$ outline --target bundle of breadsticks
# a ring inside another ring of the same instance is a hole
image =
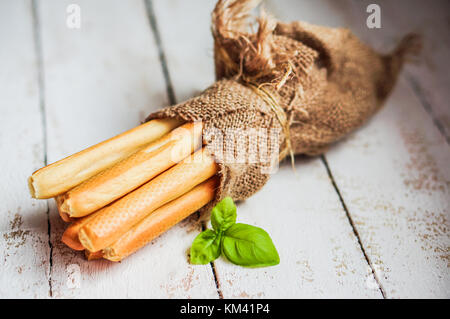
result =
[[[35,198],[55,198],[59,214],[64,221],[71,223],[64,233],[62,239],[66,245],[75,250],[85,250],[89,260],[101,257],[117,262],[132,253],[175,224],[199,209],[212,200],[217,183],[217,165],[212,157],[202,146],[202,124],[192,123],[183,124],[179,121],[167,119],[150,121],[120,135],[36,171],[29,179],[30,191]]]
[[[409,53],[415,53],[419,47],[416,36],[406,36],[392,53],[383,56],[362,43],[346,29],[335,29],[297,22],[287,24],[277,21],[263,11],[257,21],[259,25],[257,32],[252,32],[247,17],[259,0],[219,0],[212,14],[213,21],[214,53],[217,82],[198,96],[187,101],[150,114],[145,123],[131,130],[36,171],[29,179],[30,192],[34,198],[55,198],[61,219],[70,223],[61,240],[74,250],[84,250],[88,259],[105,258],[116,262],[129,255],[181,220],[200,209],[207,211],[223,197],[230,196],[235,200],[246,199],[260,189],[270,177],[271,171],[267,167],[289,155],[302,154],[313,155],[322,153],[329,145],[359,127],[377,111],[392,89],[402,65]],[[237,160],[235,154],[245,154]]]

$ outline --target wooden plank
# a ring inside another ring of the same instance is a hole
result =
[[[81,29],[68,29],[65,24],[66,10],[71,1],[49,1],[39,2],[39,13],[41,18],[47,110],[49,163],[133,127],[142,121],[148,113],[168,103],[163,77],[155,43],[148,22],[143,1],[77,1],[81,9]],[[88,262],[78,253],[72,251],[59,242],[64,226],[52,204],[51,214],[52,242],[54,246],[52,277],[53,297],[101,298],[106,297],[164,298],[175,297],[217,297],[216,288],[210,267],[193,267],[188,264],[186,253],[200,226],[194,219],[180,224],[131,257],[120,263],[101,261]]]
[[[277,247],[281,260],[281,265],[269,268],[254,269],[240,268],[222,259],[216,262],[218,277],[224,296],[231,298],[344,298],[348,297],[369,298],[382,297],[379,290],[371,275],[371,271],[364,259],[351,228],[322,164],[318,159],[302,160],[298,158],[296,164],[297,175],[293,174],[290,165],[285,163],[262,190],[242,204],[238,206],[238,218],[240,222],[256,225],[268,231]]]
[[[180,102],[198,94],[214,82],[215,77],[214,73],[213,54],[213,41],[211,33],[211,22],[210,15],[217,1],[207,1],[203,0],[194,2],[171,0],[169,1],[152,1],[162,40],[162,44],[169,68],[170,77],[173,85],[177,101]],[[193,77],[193,69],[195,73]]]
[[[337,145],[326,156],[332,173],[345,202],[367,255],[375,270],[387,297],[449,297],[449,251],[450,247],[449,222],[449,147],[410,87],[410,82],[403,78],[384,109],[366,126]],[[314,22],[326,24],[326,17],[341,16],[345,19],[341,24],[350,27],[360,36],[379,49],[385,49],[399,39],[401,35],[421,25],[428,25],[425,29],[426,36],[443,22],[430,22],[431,15],[437,8],[429,9],[422,6],[422,10],[402,10],[411,4],[417,8],[418,2],[400,2],[379,1],[382,8],[382,29],[371,31],[365,27],[367,2],[344,2],[342,6],[344,13],[336,12],[336,8],[330,11],[304,10],[317,16],[309,18]],[[432,77],[443,84],[438,75],[424,70],[426,77],[420,79],[420,85],[427,85],[423,80]],[[427,87],[437,96],[445,96],[446,92],[440,90],[440,86],[432,87],[430,82]],[[294,11],[289,5],[278,11],[288,16]],[[407,66],[406,74],[413,74],[411,66]]]
[[[0,93],[2,101],[0,105],[0,152],[0,175],[2,179],[0,186],[1,201],[0,238],[0,298],[46,298],[49,292],[48,274],[49,264],[49,250],[47,226],[47,205],[45,201],[40,202],[31,199],[27,186],[27,177],[35,170],[42,166],[44,161],[43,136],[43,129],[40,110],[37,65],[33,36],[33,25],[31,1],[0,1],[0,12],[5,13],[0,21],[0,41],[2,45],[0,52]]]
[[[448,164],[450,160],[450,150],[447,144],[417,100],[412,91],[402,79],[384,109],[365,127],[331,150],[327,155],[330,167],[360,235],[364,247],[375,268],[383,286],[387,297],[416,298],[439,297],[447,299],[450,295],[449,281],[450,273],[449,253],[450,249],[449,216],[450,203],[449,199],[450,171]]]
[[[273,267],[258,269],[248,269],[233,265],[221,258],[214,263],[220,290],[224,298],[338,297],[382,297],[378,287],[372,283],[371,271],[361,251],[338,197],[331,184],[325,168],[320,159],[307,159],[297,158],[296,169],[298,174],[293,174],[290,165],[284,163],[263,189],[253,197],[238,205],[238,221],[259,226],[267,230],[273,238],[281,257],[281,265]],[[184,99],[204,88],[214,81],[212,54],[212,41],[210,33],[210,13],[214,4],[209,1],[186,2],[180,1],[154,2],[156,15],[160,29],[170,74],[178,100]]]

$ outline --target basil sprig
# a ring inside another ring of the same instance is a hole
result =
[[[233,201],[230,197],[226,197],[214,207],[211,213],[211,222],[213,229],[209,229],[202,232],[194,239],[190,252],[190,259],[192,264],[206,264],[218,258],[221,253],[231,262],[235,264],[247,267],[262,267],[276,265],[280,262],[278,253],[268,233],[261,228],[241,223],[236,223],[236,207]]]
[[[196,264],[206,264],[218,258],[221,252],[220,248],[221,242],[221,235],[212,230],[208,229],[199,234],[195,239],[192,244],[190,251],[191,263]]]

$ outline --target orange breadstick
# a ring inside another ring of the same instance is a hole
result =
[[[58,209],[59,214],[62,220],[66,222],[71,222],[74,220],[68,214],[60,209],[61,204],[62,202],[62,198],[59,196],[58,196],[54,198],[56,203],[56,205]]]
[[[71,217],[80,217],[85,216],[103,207],[140,186],[162,172],[174,165],[188,156],[199,147],[201,146],[201,138],[202,130],[201,125],[197,125],[193,123],[187,123],[147,146],[118,163],[110,167],[80,184],[66,193],[58,196],[58,208],[61,214],[63,213]]]
[[[90,250],[85,250],[85,258],[89,261],[99,259],[103,257],[103,253],[102,251],[92,252],[88,251]]]
[[[153,211],[163,205],[187,192],[202,182],[214,175],[217,171],[217,165],[212,157],[203,148],[173,167],[124,197],[95,213],[95,217],[80,229],[79,234],[80,241],[85,248],[91,251],[97,251],[103,249],[113,243],[136,224]]]
[[[77,220],[68,227],[63,234],[61,241],[69,247],[75,250],[80,250],[80,251],[85,249],[84,247],[79,240],[78,235],[80,228],[82,227],[90,220],[95,216],[95,214],[91,214],[91,215],[81,218]]]
[[[133,253],[176,224],[205,205],[213,199],[218,182],[217,177],[213,177],[199,185],[185,194],[157,209],[132,228],[114,243],[103,250],[103,257],[112,261],[119,261]]]
[[[181,124],[180,121],[173,119],[163,119],[150,121],[117,136],[81,151],[38,170],[34,172],[28,181],[31,197],[44,199],[53,197],[63,193],[110,166],[127,157],[145,145],[159,138],[169,132],[174,128]]]

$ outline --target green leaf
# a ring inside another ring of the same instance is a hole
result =
[[[190,250],[190,260],[192,264],[207,264],[212,261],[218,258],[221,252],[220,247],[221,239],[221,235],[212,230],[205,230],[198,235],[194,240]]]
[[[212,210],[211,215],[211,222],[214,230],[218,231],[224,231],[234,224],[235,224],[236,220],[236,207],[231,197],[226,197],[218,203]]]
[[[236,207],[231,197],[226,197],[214,207],[211,213],[211,222],[214,230],[207,230],[199,234],[195,239],[191,247],[190,256],[191,264],[206,264],[216,259],[223,253],[232,263],[243,266],[250,267],[262,267],[275,265],[279,264],[280,260],[278,253],[268,233],[258,227],[240,223],[236,224]]]
[[[248,267],[262,267],[275,265],[279,264],[280,260],[278,253],[268,233],[261,228],[241,223],[236,223],[226,230],[222,239],[222,252],[228,259],[230,261],[235,264]]]

